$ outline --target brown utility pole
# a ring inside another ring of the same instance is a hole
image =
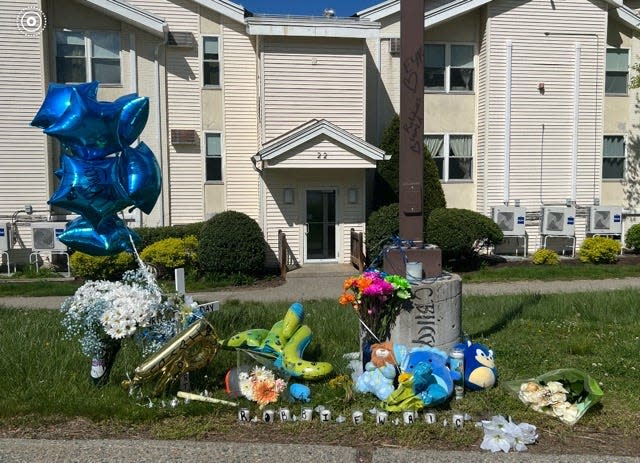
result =
[[[423,276],[436,276],[441,274],[441,252],[438,248],[424,247],[424,222],[423,213],[424,181],[423,177],[424,167],[424,0],[400,0],[401,18],[400,58],[401,62],[400,117],[399,196],[399,230],[401,239],[413,241],[413,246],[401,249],[393,248],[385,252],[384,267],[385,271],[403,275],[406,271],[406,261],[422,262]]]

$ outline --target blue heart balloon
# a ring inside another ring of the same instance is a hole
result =
[[[96,256],[114,255],[123,251],[132,252],[131,238],[137,246],[142,242],[139,235],[125,225],[123,221],[115,216],[111,216],[103,221],[102,232],[97,231],[87,220],[81,217],[74,220],[67,225],[66,230],[57,238],[72,249]]]
[[[88,160],[99,159],[122,150],[126,146],[130,145],[140,134],[144,128],[148,117],[148,99],[134,94],[125,95],[112,102],[99,102],[89,93],[72,86],[68,94],[68,107],[54,122],[43,129],[45,133],[56,138],[75,155]],[[52,112],[37,118],[39,123],[49,122],[52,114],[57,116],[58,112]]]
[[[135,148],[126,147],[121,155],[120,170],[120,175],[121,181],[134,205],[147,214],[151,213],[161,191],[161,173],[160,168],[154,154],[143,141]]]
[[[32,121],[30,125],[41,128],[46,129],[56,123],[71,106],[71,94],[75,92],[81,95],[88,99],[96,99],[98,88],[98,81],[80,84],[66,84],[50,83],[44,100],[38,112]]]
[[[134,204],[120,182],[119,175],[120,156],[116,156],[90,161],[62,154],[61,159],[61,169],[55,173],[61,177],[59,186],[47,203],[78,213],[90,222],[93,227],[103,230],[101,226],[102,222],[124,208]]]

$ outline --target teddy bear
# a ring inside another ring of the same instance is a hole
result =
[[[372,393],[383,401],[395,390],[394,385],[394,381],[397,374],[397,362],[394,353],[394,345],[389,341],[371,345],[371,359],[365,366],[365,370],[357,379],[355,385],[355,391],[362,393]]]

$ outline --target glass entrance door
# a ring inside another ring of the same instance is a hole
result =
[[[336,257],[336,194],[335,190],[308,190],[306,193],[306,243],[305,247],[306,253],[306,260],[334,260]]]

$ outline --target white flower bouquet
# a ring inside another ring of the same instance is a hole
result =
[[[79,288],[73,296],[66,299],[62,305],[63,318],[62,323],[67,332],[67,338],[79,338],[83,353],[91,358],[102,358],[106,355],[109,345],[131,336],[141,328],[149,328],[160,322],[173,319],[174,308],[165,299],[153,276],[144,267],[125,273],[122,281],[89,281]]]
[[[601,399],[603,393],[596,381],[586,373],[577,369],[570,368],[554,370],[532,379],[508,381],[503,383],[505,387],[515,393],[522,402],[528,405],[534,410],[556,417],[566,424],[573,425],[583,416],[586,411]]]

